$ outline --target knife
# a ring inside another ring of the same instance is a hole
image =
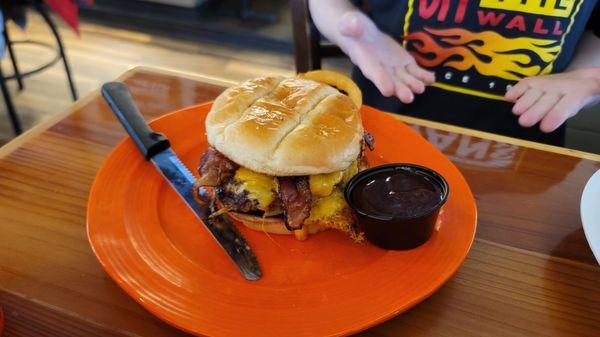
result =
[[[257,280],[261,278],[262,274],[256,258],[248,243],[235,226],[226,216],[222,215],[210,217],[212,210],[212,206],[198,203],[193,196],[195,178],[171,148],[168,139],[162,134],[153,131],[144,120],[134,101],[126,84],[119,82],[110,82],[103,85],[101,91],[103,96],[146,160],[150,160],[172,187],[201,221],[235,264],[242,274],[248,280]],[[199,193],[208,201],[208,193],[201,187]]]

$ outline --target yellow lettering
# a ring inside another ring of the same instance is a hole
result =
[[[484,8],[497,9],[543,15],[554,17],[562,17],[564,18],[569,17],[573,10],[574,6],[575,0],[480,0],[480,7]]]

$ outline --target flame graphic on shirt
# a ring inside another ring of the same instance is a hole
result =
[[[425,28],[425,31],[412,32],[404,38],[412,48],[411,52],[419,64],[426,67],[447,66],[463,71],[473,67],[482,75],[493,76],[516,81],[526,77],[548,73],[551,71],[551,63],[560,51],[560,41],[525,37],[507,38],[493,31],[473,32],[459,28],[441,30]]]

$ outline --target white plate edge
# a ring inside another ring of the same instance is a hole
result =
[[[592,191],[590,186],[591,186],[592,181],[599,180],[599,186],[600,184],[600,170],[597,170],[588,180],[584,188],[581,199],[580,208],[580,214],[582,225],[587,242],[598,263],[600,264],[600,245],[596,246],[596,247],[592,244],[592,240],[590,230],[585,228],[593,225],[590,220],[587,221],[588,225],[586,226],[584,207],[584,204],[589,204],[583,201],[588,199],[586,198],[591,198]]]

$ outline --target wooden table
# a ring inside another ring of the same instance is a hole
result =
[[[589,177],[600,168],[600,156],[537,144],[404,117],[397,117],[412,125],[457,165],[471,186],[478,203],[479,218],[476,239],[466,261],[453,278],[428,299],[402,315],[362,333],[363,336],[499,336],[600,335],[600,270],[586,242],[580,221],[579,206],[582,190]],[[60,115],[26,133],[0,149],[0,304],[4,309],[6,336],[186,336],[150,314],[125,294],[103,270],[91,250],[86,235],[86,203],[91,184],[104,159],[125,133],[98,93],[94,92]],[[138,104],[148,120],[182,107],[213,100],[229,83],[215,79],[136,67],[120,77],[129,85]]]

